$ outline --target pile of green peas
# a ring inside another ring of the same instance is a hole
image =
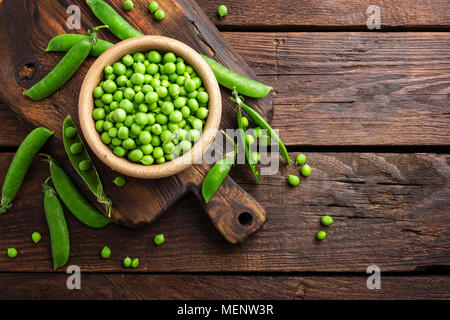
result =
[[[186,64],[184,60],[170,51],[162,55],[157,51],[151,51],[146,53],[138,52],[132,55],[128,54],[112,65],[107,65],[104,69],[103,79],[93,91],[95,107],[92,114],[96,128],[103,143],[107,145],[117,157],[126,157],[132,162],[144,165],[161,164],[171,160],[190,150],[195,142],[199,139],[209,113],[208,104],[209,96],[204,87],[201,79],[192,67]]]

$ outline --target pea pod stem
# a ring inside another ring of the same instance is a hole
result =
[[[101,0],[86,0],[86,2],[89,6],[96,17],[106,25],[107,25],[112,33],[122,40],[138,36],[142,36],[143,34],[130,25],[126,20],[109,5],[105,2]]]
[[[70,253],[70,245],[68,229],[62,206],[57,196],[56,192],[48,183],[50,177],[48,177],[42,186],[44,194],[44,207],[45,215],[49,229],[51,243],[52,257],[55,270],[67,263]]]
[[[83,142],[70,115],[69,114],[63,122],[62,131],[64,148],[72,165],[91,191],[97,198],[99,202],[105,205],[105,211],[109,218],[111,215],[112,203],[110,199],[108,199],[104,192],[103,185],[96,169],[93,164],[92,160],[89,155]],[[71,154],[70,146],[75,143],[80,143],[84,149],[79,154]],[[85,160],[89,160],[92,165],[90,169],[86,171],[80,170],[80,163]],[[75,128],[76,134],[71,137],[67,137],[65,133],[68,127]]]
[[[202,185],[202,195],[205,203],[209,203],[209,202],[227,176],[231,168],[235,162],[237,150],[237,146],[231,138],[225,132],[221,131],[223,135],[224,134],[226,138],[233,142],[234,148],[232,152],[228,153],[211,168],[206,175]]]
[[[280,153],[283,158],[288,165],[290,162],[289,155],[285,146],[282,141],[276,133],[267,122],[258,112],[244,104],[242,97],[239,96],[237,90],[233,90],[233,99],[245,112],[252,120],[255,124],[263,129],[265,129],[270,137],[277,142],[279,147]]]
[[[5,178],[2,189],[2,195],[0,209],[0,213],[4,213],[12,206],[12,202],[17,194],[31,163],[35,156],[46,142],[54,133],[45,127],[39,127],[30,132],[20,145],[11,163]]]

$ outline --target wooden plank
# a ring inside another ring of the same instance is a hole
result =
[[[275,111],[272,127],[279,129],[284,142],[289,145],[450,145],[450,106],[448,102],[450,83],[450,68],[448,64],[450,57],[450,35],[446,33],[316,33],[227,33],[223,35],[263,80],[275,87],[273,95]],[[12,130],[6,133],[18,141]]]
[[[0,127],[0,148],[6,148],[17,147],[20,143],[26,136],[27,132],[21,123],[16,119],[14,115],[4,103],[0,101],[0,123],[2,124]]]
[[[228,275],[132,274],[91,274],[81,273],[81,290],[67,290],[66,283],[68,275],[60,274],[19,273],[17,274],[5,274],[0,277],[0,299],[145,299],[149,300],[170,299],[199,299],[203,300],[218,299],[248,300],[253,299],[287,300],[330,299],[342,300],[349,299],[450,299],[450,276],[410,276],[402,277],[381,275],[381,290],[368,290],[366,284],[367,276],[341,276],[337,277],[323,276],[266,276],[256,275],[250,276]]]
[[[267,29],[286,28],[304,28],[308,30],[315,28],[349,28],[367,30],[367,20],[372,13],[367,14],[367,8],[372,5],[377,5],[381,12],[381,29],[401,28],[405,29],[409,28],[432,29],[440,28],[444,29],[450,27],[450,7],[447,0],[420,1],[402,0],[397,1],[381,0],[375,2],[370,0],[296,0],[284,1],[262,0],[230,0],[225,2],[218,0],[201,0],[202,7],[213,22],[220,28],[226,28],[236,30],[244,28],[263,28]],[[226,4],[228,8],[228,15],[221,20],[217,14],[217,7],[221,4]]]
[[[450,155],[424,154],[307,153],[308,161],[313,169],[311,176],[303,179],[299,187],[289,187],[286,180],[287,174],[298,174],[298,167],[282,167],[278,175],[262,177],[262,185],[255,185],[247,166],[238,166],[232,170],[232,177],[259,201],[269,213],[268,220],[260,232],[239,246],[228,245],[214,228],[193,196],[184,196],[178,205],[171,208],[150,226],[137,230],[112,225],[100,230],[90,229],[66,213],[71,241],[71,256],[68,264],[77,264],[86,272],[124,272],[122,261],[126,255],[140,258],[141,266],[136,272],[202,272],[261,271],[286,272],[293,271],[364,272],[369,265],[376,264],[384,271],[421,271],[440,266],[449,268],[450,254],[450,233],[448,229],[450,222]],[[0,252],[15,246],[19,251],[19,256],[13,260],[0,253],[0,272],[48,272],[52,270],[48,233],[43,212],[41,185],[49,173],[43,162],[35,161],[12,209],[0,217]],[[0,157],[0,180],[2,182],[12,154],[2,153]],[[320,225],[320,216],[330,214],[335,220],[332,226],[325,228]],[[165,233],[166,243],[159,248],[153,244],[153,235]],[[111,259],[103,260],[98,253],[107,244],[113,251]],[[326,228],[329,237],[322,242],[315,240],[315,233]],[[30,237],[33,231],[41,232],[44,239],[38,244],[34,244]]]
[[[450,57],[450,34],[446,33],[333,33],[225,33],[225,36],[265,82],[274,86],[273,96],[275,111],[272,126],[280,130],[281,137],[287,145],[450,145],[450,106],[448,102],[450,83],[450,68],[448,64]]]

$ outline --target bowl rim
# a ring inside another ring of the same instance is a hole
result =
[[[167,177],[179,173],[195,163],[201,163],[204,153],[213,142],[220,124],[222,109],[221,95],[219,85],[213,72],[205,60],[192,48],[178,40],[162,36],[145,35],[128,39],[115,44],[96,59],[89,69],[83,81],[80,92],[78,104],[78,113],[81,130],[86,141],[90,148],[99,159],[111,168],[125,175],[137,178],[152,179]],[[195,142],[191,150],[176,159],[160,164],[154,164],[147,166],[134,163],[125,158],[117,157],[108,146],[103,143],[95,127],[95,122],[92,117],[92,112],[94,108],[94,100],[92,92],[101,80],[104,68],[107,64],[111,65],[119,60],[122,56],[140,51],[146,52],[152,50],[167,52],[170,51],[183,58],[187,63],[193,67],[197,74],[202,80],[204,86],[209,95],[209,114],[199,140]]]

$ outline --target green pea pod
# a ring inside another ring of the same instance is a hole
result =
[[[49,96],[62,87],[73,75],[89,54],[92,48],[92,43],[88,40],[82,40],[72,47],[56,66],[42,79],[23,93],[33,100],[41,100]]]
[[[206,175],[202,185],[202,196],[206,203],[208,203],[216,192],[227,176],[232,166],[235,163],[237,148],[235,144],[233,152],[228,153],[211,168]],[[229,139],[234,142],[231,138],[222,131],[223,134]]]
[[[77,172],[88,186],[91,191],[97,198],[99,202],[105,204],[105,211],[109,218],[111,215],[111,210],[112,204],[111,200],[107,198],[104,192],[103,186],[96,168],[93,166],[92,161],[71,117],[68,115],[64,121],[62,129],[64,147],[70,161]],[[70,147],[75,143],[80,143],[82,146],[82,152],[75,154],[71,152]],[[89,161],[91,165],[89,170],[81,170],[80,165],[81,161]],[[71,134],[67,134],[67,128],[74,130]]]
[[[260,82],[247,78],[236,73],[230,70],[224,66],[212,59],[206,56],[201,55],[206,61],[209,65],[214,73],[218,82],[223,86],[231,90],[235,88],[238,93],[249,97],[256,98],[261,98],[267,96],[272,89],[272,87],[266,85]]]
[[[69,234],[67,224],[64,215],[63,209],[54,189],[48,185],[49,176],[43,184],[44,200],[44,207],[45,215],[49,229],[54,270],[66,264],[69,258],[70,252]]]
[[[7,173],[5,179],[2,189],[2,195],[0,209],[0,213],[4,213],[12,206],[12,202],[18,192],[30,165],[33,159],[37,153],[45,143],[53,134],[53,132],[44,127],[39,127],[30,132],[27,137],[23,140],[16,153],[11,163]]]
[[[41,100],[49,96],[59,89],[69,80],[91,52],[93,45],[97,38],[96,36],[97,30],[107,26],[101,26],[94,28],[90,34],[89,39],[82,40],[74,45],[54,68],[42,79],[40,81],[23,93],[33,100]]]
[[[237,97],[236,103],[238,103],[238,108],[237,119],[239,130],[239,134],[241,138],[241,142],[244,147],[246,158],[253,173],[258,184],[260,184],[261,183],[258,170],[257,169],[252,157],[250,155],[250,148],[248,144],[245,140],[245,128],[242,121],[242,116],[241,103],[239,103],[240,99],[241,98]]]
[[[107,225],[110,221],[88,202],[79,191],[68,175],[64,171],[50,156],[46,156],[50,166],[50,171],[54,187],[63,202],[75,217],[88,226],[95,228],[101,228]]]
[[[68,51],[79,42],[83,40],[89,40],[89,36],[80,34],[61,34],[54,37],[50,40],[46,49],[44,50],[47,52],[66,52]],[[101,39],[97,39],[93,44],[93,46],[90,52],[90,55],[98,57],[105,51],[115,44],[106,41]]]
[[[101,21],[106,25],[108,25],[110,31],[120,39],[123,40],[134,37],[138,36],[142,36],[143,34],[134,28],[120,15],[108,4],[101,0],[86,0],[86,2],[89,6],[97,18]]]
[[[278,143],[280,152],[281,155],[288,165],[290,162],[289,156],[285,146],[277,134],[258,112],[251,108],[245,105],[239,97],[237,91],[233,90],[234,101],[240,101],[239,105],[241,107],[257,126],[259,126],[267,131],[268,135]]]

